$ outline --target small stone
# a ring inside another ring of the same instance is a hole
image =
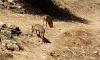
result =
[[[5,43],[2,43],[2,46],[5,46]]]
[[[84,54],[85,52],[83,49],[81,53]]]
[[[75,44],[78,45],[80,44],[76,42]]]
[[[94,51],[94,54],[97,54],[98,52],[99,51]]]
[[[45,57],[47,56],[43,56],[43,59],[47,58]]]
[[[5,44],[6,43],[11,43],[11,41],[10,40],[6,40]]]
[[[12,41],[11,43],[16,44],[17,42],[16,41]]]
[[[57,58],[57,60],[60,60],[60,58]]]
[[[98,51],[94,51],[93,54],[95,56],[99,56],[99,52]]]
[[[65,57],[67,55],[64,54],[63,56]]]

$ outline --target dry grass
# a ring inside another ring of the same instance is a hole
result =
[[[78,0],[76,0],[72,2],[72,0],[68,1],[68,0],[56,0],[57,2],[55,3],[58,3],[59,2],[60,4],[61,7],[64,6],[70,10],[70,11],[76,15],[86,19],[86,20],[90,21],[89,24],[85,24],[76,22],[71,22],[55,21],[54,24],[54,28],[51,28],[45,27],[46,31],[45,38],[51,42],[52,43],[43,43],[41,39],[36,36],[35,34],[31,37],[18,37],[18,40],[20,40],[24,47],[24,51],[14,51],[13,54],[14,58],[8,60],[11,60],[44,60],[98,60],[100,59],[99,55],[100,55],[100,37],[100,16],[99,18],[100,12],[99,14],[100,10],[99,8],[98,2],[94,2],[93,0],[89,1],[82,2]],[[31,31],[31,25],[33,25],[37,23],[42,25],[42,23],[41,16],[35,15],[23,14],[13,13],[9,11],[0,9],[0,21],[1,21],[8,24],[13,24],[19,26],[21,29],[21,31]],[[98,51],[98,54],[93,53],[96,51]],[[89,8],[92,6],[93,8]],[[61,2],[63,3],[61,5]],[[82,7],[84,8],[79,8]],[[89,3],[90,1],[91,3]],[[92,3],[92,5],[90,4]],[[81,5],[78,5],[79,4]]]
[[[0,51],[0,60],[7,60],[13,58],[13,57],[12,53],[7,52],[9,53],[2,51]]]

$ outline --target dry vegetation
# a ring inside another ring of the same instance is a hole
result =
[[[43,43],[41,39],[36,36],[35,33],[32,37],[28,37],[26,36],[17,38],[17,41],[19,41],[23,44],[24,48],[24,51],[12,51],[14,52],[3,50],[5,51],[1,51],[2,49],[1,42],[0,45],[0,60],[100,60],[100,1],[98,0],[84,0],[86,1],[78,0],[54,0],[57,5],[62,8],[68,8],[70,11],[71,12],[77,16],[81,17],[90,22],[87,24],[76,22],[66,22],[58,20],[59,21],[54,21],[54,28],[45,27],[46,32],[45,35],[46,40],[50,41],[52,43]],[[0,21],[8,24],[12,24],[20,27],[21,31],[31,31],[31,25],[37,24],[37,23],[42,25],[42,17],[38,15],[21,14],[15,13],[10,12],[12,11],[4,10],[0,9]],[[7,55],[8,52],[12,55],[7,56]],[[7,59],[3,59],[5,58],[4,55],[6,55],[7,57]],[[12,57],[13,54],[13,59]]]

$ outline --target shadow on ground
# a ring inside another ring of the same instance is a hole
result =
[[[85,19],[80,17],[79,17],[73,14],[66,8],[62,9],[63,8],[60,8],[51,1],[53,0],[24,0],[25,8],[25,13],[29,13],[33,14],[31,13],[36,14],[43,15],[47,14],[51,16],[55,19],[63,21],[72,22],[72,21],[77,22],[83,23],[86,24],[89,22]]]
[[[44,37],[43,40],[44,43],[51,43],[48,39]]]
[[[45,43],[51,43],[47,38],[43,37],[42,41]],[[36,35],[40,38],[41,38],[39,34]]]

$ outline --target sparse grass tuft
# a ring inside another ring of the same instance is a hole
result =
[[[50,52],[50,56],[54,56],[53,57],[55,56],[55,52]]]

